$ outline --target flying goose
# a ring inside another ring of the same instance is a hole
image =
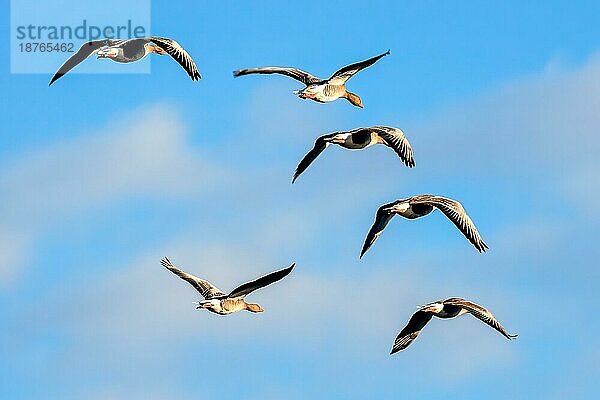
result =
[[[414,219],[425,216],[430,213],[436,208],[443,212],[475,247],[480,252],[485,252],[488,247],[483,241],[474,224],[463,207],[458,201],[443,197],[426,194],[405,198],[381,206],[377,211],[374,223],[367,234],[360,256],[361,259],[364,254],[378,238],[394,215],[399,215],[408,219]]]
[[[346,90],[346,81],[359,71],[370,66],[386,55],[390,54],[389,49],[387,52],[367,60],[344,67],[337,71],[329,78],[325,80],[316,77],[304,71],[295,68],[285,67],[263,67],[237,70],[233,72],[234,77],[252,74],[282,74],[298,80],[307,86],[303,89],[292,92],[303,99],[311,99],[321,103],[330,102],[340,98],[344,98],[354,105],[363,108],[363,104],[359,96]]]
[[[450,298],[438,301],[422,306],[418,307],[418,311],[413,314],[408,323],[397,336],[395,340],[390,354],[406,349],[417,337],[426,324],[431,320],[433,316],[443,319],[448,319],[456,317],[466,313],[469,313],[493,328],[508,339],[514,339],[518,335],[511,335],[506,331],[492,313],[485,308],[479,305],[461,298]]]
[[[206,309],[210,311],[221,315],[225,315],[244,310],[256,313],[265,311],[259,304],[245,302],[245,296],[261,288],[280,280],[286,276],[291,272],[295,265],[295,262],[287,268],[270,273],[264,276],[235,288],[231,293],[226,294],[209,282],[179,269],[166,257],[160,261],[164,267],[192,285],[206,300],[198,302],[197,309]]]
[[[295,171],[292,181],[292,184],[326,148],[330,144],[337,144],[345,148],[352,150],[364,149],[379,143],[383,144],[391,148],[395,151],[406,166],[411,167],[415,165],[412,148],[401,130],[397,128],[382,126],[374,126],[367,128],[358,128],[353,130],[331,133],[317,138],[313,147],[300,162]]]
[[[124,40],[118,39],[104,39],[92,41],[83,44],[78,51],[69,58],[59,69],[52,78],[48,85],[52,85],[56,80],[60,78],[86,59],[92,54],[96,53],[98,59],[103,58],[107,58],[113,61],[121,63],[129,63],[141,60],[149,54],[154,53],[161,55],[167,54],[174,58],[185,70],[193,81],[200,79],[201,77],[194,61],[188,53],[174,40],[160,37],[150,36],[151,37]]]

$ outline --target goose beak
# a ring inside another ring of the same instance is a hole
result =
[[[304,92],[300,90],[293,91],[293,93],[297,95],[298,95],[299,98],[303,99],[307,99],[312,98],[311,96]]]
[[[332,137],[324,140],[326,141],[324,142],[328,143],[341,144],[345,143],[346,139],[344,137],[338,136],[337,135]]]
[[[210,308],[210,304],[204,304],[202,305],[203,304],[199,305],[195,308],[198,309],[206,309]]]
[[[437,308],[437,304],[433,303],[435,304],[427,304],[419,307],[419,311],[432,312],[436,313],[437,312],[440,310]]]

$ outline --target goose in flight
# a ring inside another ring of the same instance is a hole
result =
[[[443,197],[426,194],[422,194],[408,198],[395,201],[381,206],[377,211],[374,223],[368,233],[361,251],[360,259],[378,238],[394,215],[399,215],[408,219],[415,219],[427,215],[437,208],[445,214],[463,234],[475,247],[480,252],[484,252],[489,248],[483,241],[477,229],[463,207],[458,201]]]
[[[337,144],[347,149],[354,150],[364,149],[376,144],[382,144],[391,148],[395,151],[406,166],[411,167],[415,165],[412,148],[401,130],[397,128],[382,126],[375,126],[367,128],[359,128],[349,131],[331,133],[317,138],[313,147],[300,162],[293,175],[292,184],[326,148],[330,144]]]
[[[389,49],[387,52],[364,61],[352,64],[342,68],[334,73],[331,77],[325,80],[316,77],[304,71],[295,68],[285,67],[263,67],[237,70],[233,72],[234,77],[252,74],[280,74],[288,76],[303,83],[306,87],[302,90],[294,91],[301,99],[311,99],[321,103],[330,102],[340,98],[344,98],[354,105],[363,108],[363,104],[359,96],[346,90],[346,82],[355,74],[361,70],[370,66],[386,55],[390,54]]]
[[[466,313],[469,313],[493,328],[508,339],[514,339],[518,335],[510,335],[489,310],[479,305],[461,298],[449,298],[447,299],[438,301],[419,307],[417,311],[413,314],[408,323],[397,336],[395,340],[390,354],[406,349],[417,337],[426,324],[431,320],[433,316],[443,319],[448,319],[456,317]]]
[[[102,58],[106,58],[119,63],[129,63],[141,60],[149,54],[154,53],[161,55],[167,54],[174,58],[185,70],[192,80],[197,80],[201,78],[195,62],[182,46],[174,40],[160,37],[150,36],[151,37],[124,40],[118,39],[106,39],[91,41],[83,44],[78,51],[69,58],[59,69],[52,78],[48,85],[50,85],[67,73],[94,53],[96,53],[98,59]]]
[[[236,288],[231,293],[226,294],[209,282],[179,269],[166,257],[160,261],[164,267],[192,285],[200,294],[206,300],[198,302],[197,309],[204,309],[221,315],[225,315],[244,310],[256,313],[265,311],[259,304],[245,302],[245,296],[261,288],[280,280],[289,274],[295,266],[295,263],[284,269],[273,272],[250,282],[248,282]]]

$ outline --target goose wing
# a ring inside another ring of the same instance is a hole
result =
[[[170,271],[189,283],[207,300],[218,297],[225,296],[225,294],[214,285],[207,281],[185,272],[176,267],[167,257],[161,260],[161,264]]]
[[[193,81],[201,79],[201,76],[194,61],[187,51],[177,42],[171,39],[160,37],[151,36],[148,39],[166,52],[181,65]]]
[[[287,268],[270,273],[253,281],[245,283],[238,287],[233,290],[228,296],[230,298],[242,297],[247,295],[256,290],[271,284],[282,279],[290,273],[295,266],[295,262]]]
[[[423,311],[417,311],[412,316],[408,323],[397,336],[395,340],[390,354],[393,354],[406,348],[414,341],[425,326],[432,318],[432,313]]]
[[[292,183],[294,183],[298,176],[304,172],[310,165],[326,148],[328,144],[327,140],[335,136],[335,133],[331,133],[317,138],[312,149],[305,155],[298,165],[295,171],[293,176]]]
[[[82,62],[97,50],[105,46],[110,45],[114,41],[110,39],[104,39],[102,40],[90,41],[83,44],[77,52],[67,59],[67,60],[58,70],[54,75],[49,83],[49,87],[57,80],[63,76],[80,63]]]
[[[411,199],[411,204],[423,203],[428,204],[437,208],[445,214],[463,234],[475,247],[480,252],[484,252],[489,248],[482,239],[476,227],[466,212],[461,203],[455,200],[439,196],[423,195],[421,196],[416,196]]]
[[[397,201],[380,206],[377,211],[374,222],[369,231],[366,237],[360,255],[360,259],[378,238],[394,215],[388,209],[397,203]]]
[[[414,167],[415,163],[411,146],[401,129],[390,127],[380,126],[376,126],[372,128],[384,142],[384,144],[393,149],[398,155],[406,166],[410,167]]]
[[[352,64],[342,68],[334,73],[329,79],[329,83],[335,85],[339,85],[343,84],[355,74],[361,70],[370,66],[376,62],[383,57],[390,54],[389,49],[387,52],[374,57],[364,61]]]
[[[288,67],[258,67],[260,68],[241,69],[233,72],[234,77],[252,74],[279,74],[287,76],[299,81],[303,83],[307,86],[311,84],[320,82],[321,80],[307,72],[303,71],[299,69]]]
[[[519,335],[512,335],[508,333],[505,329],[490,311],[483,307],[475,303],[462,299],[450,299],[443,302],[446,304],[450,304],[462,307],[464,309],[471,314],[480,320],[499,332],[508,339],[514,339]]]

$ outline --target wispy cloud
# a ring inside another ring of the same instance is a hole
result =
[[[71,140],[62,141],[25,155],[21,154],[6,162],[0,176],[0,233],[3,245],[10,250],[3,253],[11,262],[3,266],[0,275],[0,282],[16,274],[15,270],[22,266],[38,235],[62,217],[80,215],[93,208],[105,206],[136,197],[145,196],[160,199],[181,199],[199,195],[215,184],[223,173],[194,153],[189,144],[189,133],[177,111],[169,105],[161,104],[135,110],[129,116],[117,117],[95,131],[86,133]]]
[[[18,268],[27,262],[28,258],[28,251],[30,248],[30,238],[28,233],[11,230],[10,232],[8,227],[1,227],[0,232],[0,252],[3,256],[3,261],[0,265],[0,288],[4,282],[4,284],[11,282],[15,277]]]
[[[550,179],[560,177],[559,181],[552,181],[562,192],[564,180],[571,179],[567,172],[585,165],[597,165],[598,161],[594,156],[600,149],[597,133],[600,126],[600,115],[597,111],[600,107],[600,56],[595,56],[580,67],[549,68],[541,74],[537,74],[500,85],[475,98],[457,103],[429,117],[427,122],[419,126],[419,135],[430,138],[429,142],[423,145],[424,156],[434,168],[442,167],[459,171],[470,171],[470,175],[495,175],[514,176],[520,179]],[[457,157],[447,157],[448,152],[457,154]]]

